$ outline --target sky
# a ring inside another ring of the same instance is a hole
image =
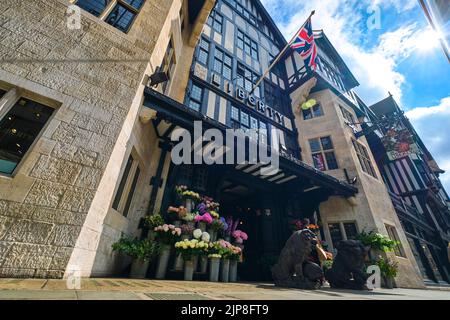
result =
[[[356,90],[368,106],[387,97],[390,92],[401,106],[441,168],[448,171],[440,178],[449,194],[450,191],[450,65],[439,43],[439,36],[431,29],[417,0],[261,0],[274,19],[286,39],[290,39],[306,19],[312,10],[317,11],[311,20],[314,29],[323,29],[352,72],[361,84]]]

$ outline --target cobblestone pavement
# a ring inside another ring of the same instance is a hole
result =
[[[253,283],[239,283],[229,284],[219,283],[147,280],[121,279],[116,278],[106,279],[82,279],[81,290],[68,290],[64,280],[20,279],[0,279],[0,299],[37,299],[50,300],[54,299],[63,300],[450,300],[450,290],[427,290],[397,289],[391,290],[379,289],[372,292],[365,292],[341,290],[326,288],[314,291],[275,288],[273,284]]]

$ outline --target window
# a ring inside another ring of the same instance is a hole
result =
[[[321,171],[325,171],[338,169],[338,164],[335,156],[333,143],[332,142],[331,137],[323,137],[309,140],[309,142],[312,154],[313,163],[315,168]]]
[[[334,248],[338,245],[340,241],[344,240],[344,236],[343,235],[340,227],[340,223],[331,223],[327,225],[330,233],[331,240]]]
[[[358,234],[358,231],[357,226],[355,222],[337,222],[335,223],[329,223],[328,226],[329,231],[333,247],[335,250],[340,241],[345,240],[355,240]]]
[[[238,3],[234,0],[231,0],[231,5],[235,7],[236,11],[239,13],[252,24],[255,26],[259,27],[259,24],[260,22],[255,15],[254,15],[242,5]]]
[[[282,100],[281,91],[267,81],[265,81],[264,86],[264,91],[265,103],[269,106],[273,108],[278,110],[282,110]]]
[[[258,46],[256,42],[246,35],[240,30],[238,30],[238,34],[237,37],[238,39],[237,44],[238,48],[243,49],[246,54],[251,56],[253,59],[258,60],[259,55],[258,50]]]
[[[203,89],[198,86],[194,84],[193,83],[190,94],[190,98],[189,107],[192,109],[196,111],[200,111],[201,109],[202,102],[203,96]]]
[[[162,88],[162,91],[165,93],[167,89],[169,82],[173,75],[175,63],[176,63],[175,58],[175,54],[173,44],[173,39],[171,38],[168,45],[167,49],[160,68],[161,71],[167,74],[169,81],[166,81],[161,84]]]
[[[209,16],[208,19],[207,23],[216,31],[219,33],[222,33],[223,29],[223,16],[215,11],[214,9]]]
[[[75,2],[79,7],[98,17],[101,17],[103,13],[109,12],[104,21],[118,29],[126,33],[129,29],[145,1],[146,0],[113,0],[115,1],[107,0],[79,0]]]
[[[309,120],[311,119],[320,117],[324,115],[323,109],[321,105],[319,104],[317,104],[311,108],[307,110],[302,110],[304,120]]]
[[[249,115],[247,113],[243,112],[241,112],[241,117],[240,121],[242,125],[243,126],[247,128],[251,127],[250,126],[250,124],[249,120],[250,122]]]
[[[216,48],[214,58],[214,63],[213,67],[214,71],[222,75],[226,79],[231,81],[232,77],[232,58],[221,50]]]
[[[351,223],[343,223],[345,234],[347,240],[355,240],[358,234],[357,228],[355,223],[353,222],[349,222]]]
[[[353,114],[343,107],[341,105],[340,108],[344,118],[348,124],[355,124],[356,122],[354,117]]]
[[[402,246],[397,232],[395,226],[385,225],[386,229],[387,229],[388,235],[391,240],[396,241],[396,245],[394,249],[394,252],[396,256],[401,257],[406,257],[404,250]]]
[[[0,173],[8,174],[12,174],[34,142],[50,118],[55,109],[25,98],[19,98],[18,100],[0,121]],[[6,93],[0,90],[0,95],[2,96]],[[11,101],[12,105],[15,102]]]
[[[239,113],[239,109],[233,106],[231,108],[231,119],[236,121],[240,121]]]
[[[238,63],[237,72],[237,85],[243,88],[248,92],[252,92],[251,91],[258,80],[259,76],[254,72],[240,63]],[[254,95],[259,98],[260,98],[260,89],[258,86],[254,91]]]
[[[140,174],[140,170],[137,162],[131,154],[128,159],[121,179],[113,202],[112,208],[121,213],[127,218],[130,209],[133,198]]]
[[[92,14],[96,16],[99,16],[105,9],[111,1],[112,0],[77,0],[76,5]]]
[[[363,171],[368,174],[377,179],[377,175],[373,165],[366,147],[360,143],[355,140],[352,140],[355,149],[359,160]]]
[[[199,47],[198,60],[200,63],[206,66],[208,65],[208,61],[210,48],[210,43],[206,40],[203,38],[201,38]]]

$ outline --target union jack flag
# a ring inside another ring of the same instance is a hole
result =
[[[291,46],[292,49],[298,52],[305,62],[306,65],[310,67],[314,72],[318,66],[316,62],[318,53],[317,52],[317,47],[315,42],[312,28],[311,19],[309,19],[303,28],[299,32],[292,43]]]

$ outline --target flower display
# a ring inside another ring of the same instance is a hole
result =
[[[206,222],[207,224],[211,224],[213,221],[213,219],[209,213],[204,213],[206,214],[196,216],[195,219],[196,222]]]
[[[181,228],[178,228],[173,225],[163,224],[165,225],[158,226],[154,228],[155,233],[156,231],[156,236],[158,241],[164,244],[172,244],[178,240],[181,235]]]
[[[232,260],[236,260],[237,261],[241,259],[242,255],[242,249],[240,247],[234,246],[232,246],[229,248],[230,252],[228,254],[228,258]]]
[[[203,231],[201,229],[197,229],[193,231],[193,235],[195,239],[199,239],[202,237]]]
[[[217,211],[219,207],[219,203],[215,202],[214,202],[213,198],[212,198],[205,196],[204,196],[202,200],[206,207],[208,209],[212,211]]]
[[[220,217],[220,216],[216,211],[212,210],[211,209],[210,214],[214,219],[219,219]]]
[[[248,235],[244,232],[240,230],[235,230],[232,234],[233,238],[235,239],[236,243],[241,244],[245,241],[248,240]]]
[[[224,218],[222,221],[222,219],[220,220],[213,220],[210,226],[211,230],[216,231],[221,231],[226,229],[225,226],[226,224]]]
[[[183,220],[187,222],[191,222],[195,221],[195,217],[198,215],[195,213],[187,213],[183,218],[182,216],[182,220]]]
[[[223,257],[219,254],[210,254],[209,253],[208,258],[219,258],[219,259]]]
[[[187,191],[187,186],[183,185],[178,185],[180,186],[176,186],[175,189],[176,193],[181,196],[183,195],[181,194],[185,191]]]
[[[181,206],[177,208],[177,207],[170,206],[167,211],[169,213],[176,214],[179,219],[183,219],[187,214],[187,209],[185,207]]]
[[[209,241],[210,243],[210,234],[207,232],[203,232],[201,236],[201,240],[208,243]]]
[[[187,240],[176,242],[175,244],[175,248],[177,252],[181,253],[182,257],[186,260],[190,260],[195,256],[201,255],[205,255],[208,253],[209,245],[209,244],[203,241],[200,241],[196,239],[189,240],[185,239]]]
[[[181,196],[186,199],[191,199],[195,201],[200,201],[201,199],[200,195],[197,193],[193,191],[186,190],[181,193]]]
[[[223,229],[224,231],[228,229],[228,225],[225,218],[221,217],[220,220],[221,221],[223,225]]]
[[[160,225],[164,224],[164,220],[162,216],[159,214],[153,214],[145,217],[144,223],[147,228],[152,229]]]
[[[182,234],[185,235],[190,235],[188,236],[192,235],[195,228],[193,226],[184,224],[180,227],[181,231]]]
[[[225,230],[225,235],[229,236],[233,235],[231,234],[236,230],[238,225],[239,225],[240,219],[233,220],[233,217],[229,216],[226,220],[227,227]]]

